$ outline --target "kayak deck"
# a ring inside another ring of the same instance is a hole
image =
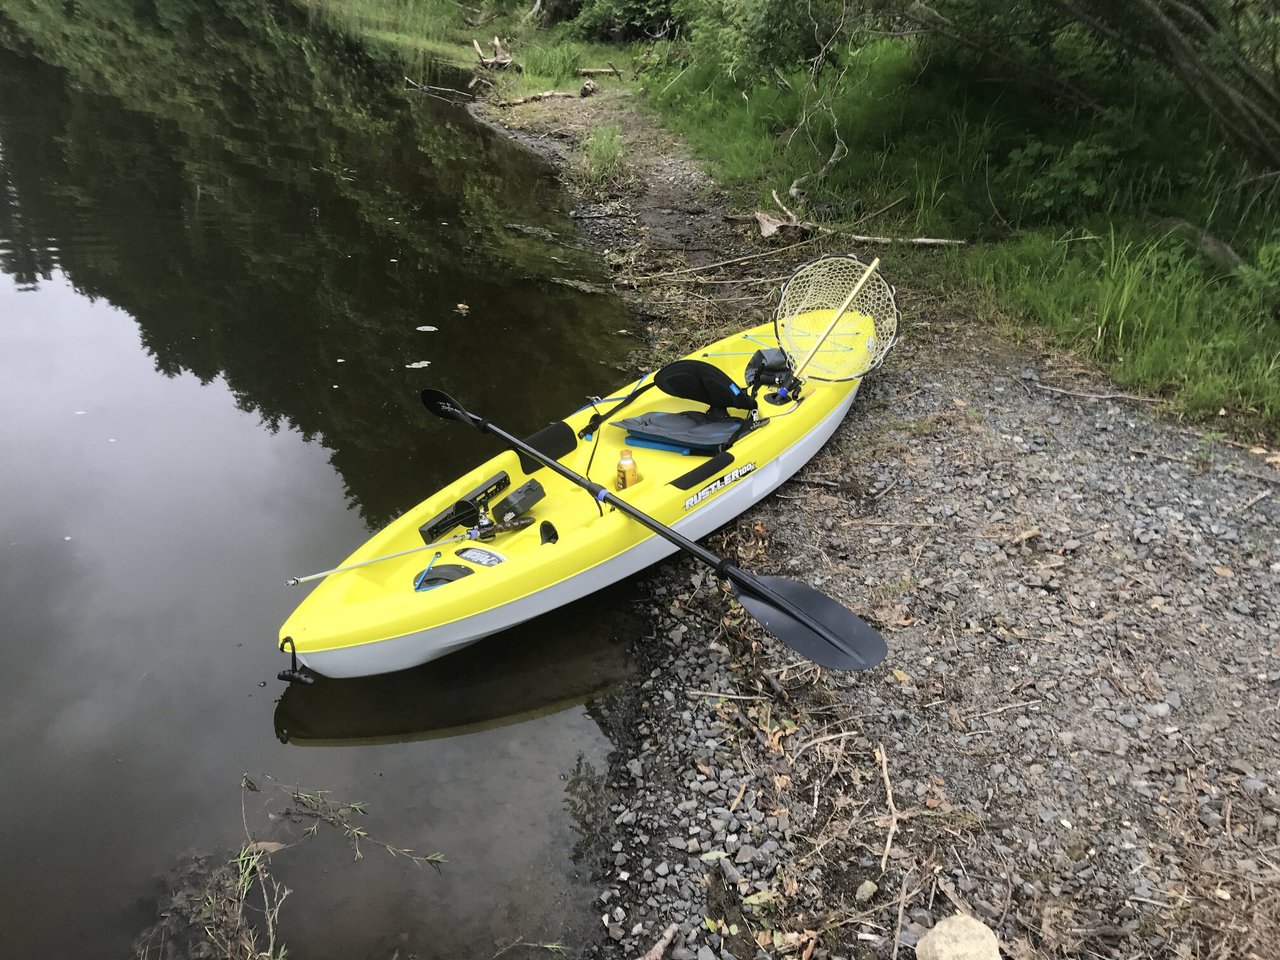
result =
[[[530,509],[531,525],[484,542],[468,541],[421,551],[326,577],[281,627],[280,638],[291,638],[300,660],[313,670],[332,676],[354,676],[420,664],[620,579],[672,552],[674,548],[622,513],[599,505],[577,485],[513,451],[504,451],[432,495],[373,536],[344,561],[345,566],[425,545],[419,529],[493,477],[505,474],[510,484],[494,498],[494,504],[532,478],[540,483],[546,495]],[[543,432],[537,445],[570,469],[615,491],[616,466],[623,448],[633,449],[641,479],[616,495],[660,522],[694,538],[710,532],[766,495],[809,459],[844,416],[859,381],[807,383],[801,401],[774,406],[759,397],[759,415],[766,422],[740,436],[725,452],[699,455],[641,446],[611,422],[648,413],[682,413],[707,407],[644,386],[652,380],[649,374],[600,401],[597,409],[607,413],[635,390],[635,399],[587,436],[579,437],[597,411],[590,404]],[[763,324],[694,352],[690,358],[712,364],[742,385],[746,363],[755,350],[777,346],[772,324]],[[434,558],[428,579],[442,567],[458,578],[421,591],[414,586]],[[461,526],[441,536],[462,534]]]

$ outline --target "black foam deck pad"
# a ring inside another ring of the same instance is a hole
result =
[[[720,452],[683,475],[671,481],[670,485],[682,490],[687,490],[699,485],[715,476],[734,462],[734,456],[727,452]]]
[[[576,449],[577,438],[572,428],[563,421],[558,421],[545,427],[523,441],[547,457],[557,460]],[[522,469],[527,474],[531,474],[544,465],[523,452],[517,451]]]

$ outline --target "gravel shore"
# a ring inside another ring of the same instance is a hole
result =
[[[892,251],[873,250],[902,289],[903,339],[885,367],[867,379],[846,423],[812,463],[776,494],[711,539],[751,570],[799,577],[840,599],[887,633],[889,661],[860,675],[818,670],[760,632],[707,573],[682,560],[664,564],[646,582],[651,632],[639,645],[637,679],[604,713],[617,749],[609,772],[610,828],[599,867],[601,934],[595,956],[640,957],[674,924],[666,955],[681,960],[790,955],[808,959],[905,956],[942,917],[968,913],[993,929],[1007,957],[1280,957],[1280,457],[1183,426],[1055,351],[1004,342],[983,318],[942,315],[894,272]],[[677,145],[624,101],[603,98],[502,114],[524,142],[567,165],[575,142],[599,122],[620,122],[635,178],[619,197],[584,198],[579,220],[650,327],[647,365],[762,314],[768,305],[747,273],[787,273],[811,252],[707,272],[677,279],[670,272],[764,249],[742,228],[724,223],[725,203]]]

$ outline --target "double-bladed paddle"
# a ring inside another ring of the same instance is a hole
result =
[[[808,659],[823,666],[843,670],[862,670],[880,663],[887,655],[887,644],[878,632],[834,599],[800,582],[773,576],[757,576],[739,568],[624,501],[599,484],[580,475],[481,417],[469,412],[447,394],[433,389],[424,389],[421,397],[428,410],[441,418],[461,421],[492,435],[587,491],[599,502],[606,503],[714,569],[718,576],[728,581],[737,601],[770,633]]]

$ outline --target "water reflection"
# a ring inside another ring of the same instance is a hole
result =
[[[626,677],[626,660],[612,633],[601,630],[599,624],[618,622],[618,608],[627,604],[627,590],[617,588],[588,598],[571,608],[571,616],[556,614],[514,628],[502,635],[503,655],[496,659],[487,644],[476,645],[435,663],[395,674],[348,680],[318,677],[313,685],[292,685],[285,690],[275,710],[276,734],[283,743],[326,746],[405,742],[458,736],[501,727],[560,712],[607,693]]]
[[[120,957],[149,918],[155,883],[187,850],[219,856],[241,841],[239,781],[246,770],[368,803],[375,835],[450,858],[442,876],[373,856],[353,865],[342,847],[293,850],[277,869],[295,891],[286,909],[287,939],[297,956],[355,958],[409,952],[484,959],[514,937],[569,941],[587,903],[572,860],[577,834],[561,775],[605,765],[609,745],[584,709],[546,710],[586,699],[620,671],[616,618],[589,616],[609,632],[540,638],[539,627],[487,640],[449,674],[412,674],[385,687],[324,687],[276,706],[274,631],[295,600],[282,577],[337,561],[374,526],[494,450],[486,438],[429,420],[415,399],[428,380],[527,431],[615,379],[600,364],[619,360],[623,307],[554,283],[555,277],[601,281],[590,257],[565,241],[573,231],[548,170],[445,106],[394,91],[398,77],[335,36],[308,32],[293,8],[274,3],[105,0],[98,4],[18,2],[0,12],[0,393],[0,612],[0,746],[9,816],[0,822],[1,941],[12,956]],[[409,739],[450,719],[417,712],[414,691],[487,705],[470,720],[485,729],[443,739]],[[274,720],[288,714],[293,732],[361,744],[346,750],[296,750],[273,737]],[[508,657],[522,668],[485,677],[483,667]],[[497,726],[499,714],[537,718]]]
[[[69,6],[26,5],[1,16],[0,107],[0,268],[31,290],[61,269],[86,296],[106,299],[134,317],[159,371],[225,379],[240,404],[273,428],[286,423],[325,442],[354,502],[373,527],[396,514],[411,491],[418,494],[495,451],[490,442],[427,422],[415,397],[426,382],[444,387],[526,431],[545,423],[615,378],[599,365],[621,356],[622,305],[555,282],[555,278],[599,279],[589,255],[556,239],[571,233],[553,177],[540,163],[476,125],[459,109],[394,89],[398,78],[332,37],[297,43],[298,16],[248,1],[216,4],[168,3],[166,19]]]

